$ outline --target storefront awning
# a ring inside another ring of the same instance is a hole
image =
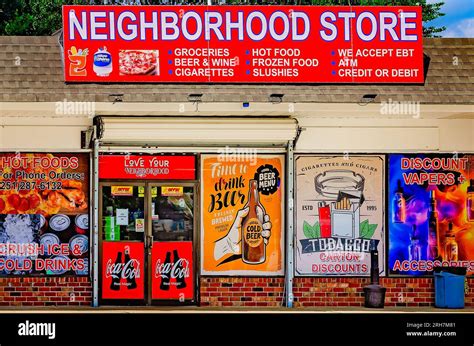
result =
[[[181,146],[185,145],[194,146],[227,145],[237,144],[241,146],[282,146],[295,139],[298,131],[297,120],[288,118],[283,119],[271,118],[258,119],[240,118],[227,118],[161,117],[100,117],[98,124],[101,145],[128,145],[151,146],[159,145],[174,146]]]

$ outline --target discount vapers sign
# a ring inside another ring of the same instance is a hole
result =
[[[395,154],[389,156],[389,258],[390,270],[392,274],[411,275],[430,274],[435,267],[444,266],[453,266],[466,267],[471,274],[474,272],[474,154]]]
[[[181,82],[312,83],[423,83],[422,22],[421,7],[309,6],[63,6],[65,77],[66,82]]]

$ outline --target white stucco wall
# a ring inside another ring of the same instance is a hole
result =
[[[354,104],[273,104],[251,105],[247,109],[235,104],[201,104],[198,112],[191,103],[182,113],[170,114],[171,109],[178,109],[178,104],[110,104],[96,104],[96,115],[142,115],[159,116],[169,114],[180,118],[207,116],[268,117],[291,117],[296,119],[302,131],[295,148],[296,152],[375,152],[420,151],[424,152],[437,151],[449,152],[454,151],[474,151],[474,105],[457,106],[444,105],[438,106],[422,106],[419,117],[388,115],[380,115],[380,105],[374,104],[364,107]],[[81,132],[92,126],[92,117],[83,115],[54,115],[54,104],[30,103],[11,103],[3,107],[0,117],[0,147],[2,151],[23,150],[75,150],[81,148]],[[203,133],[200,138],[211,138],[212,134]],[[230,136],[234,133],[230,127]]]

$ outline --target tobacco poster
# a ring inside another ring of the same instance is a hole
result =
[[[384,157],[376,155],[321,155],[319,156],[299,156],[295,159],[296,179],[296,202],[295,206],[296,218],[296,274],[303,276],[370,276],[370,252],[373,248],[379,252],[379,273],[385,275],[384,212]]]

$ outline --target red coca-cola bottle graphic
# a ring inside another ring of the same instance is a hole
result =
[[[173,269],[174,273],[177,273],[176,280],[178,289],[182,289],[186,287],[185,276],[185,272],[182,263],[177,250],[174,250],[173,253],[174,261],[173,265]],[[177,268],[174,267],[176,266]]]
[[[124,267],[125,268],[121,269],[126,271],[125,273],[127,284],[127,288],[130,289],[135,289],[137,286],[136,279],[135,279],[137,272],[140,268],[135,268],[135,264],[133,260],[130,257],[130,248],[126,245],[124,252],[125,256],[124,257]]]
[[[117,271],[118,268],[121,268],[122,264],[122,252],[118,252],[115,263],[109,268],[106,270],[110,270],[110,274],[112,278],[112,281],[110,287],[111,290],[120,290],[121,270]]]
[[[169,290],[170,286],[171,272],[172,271],[167,269],[171,268],[171,252],[167,251],[166,256],[164,264],[164,270],[162,273],[161,278],[160,289],[163,290]]]

